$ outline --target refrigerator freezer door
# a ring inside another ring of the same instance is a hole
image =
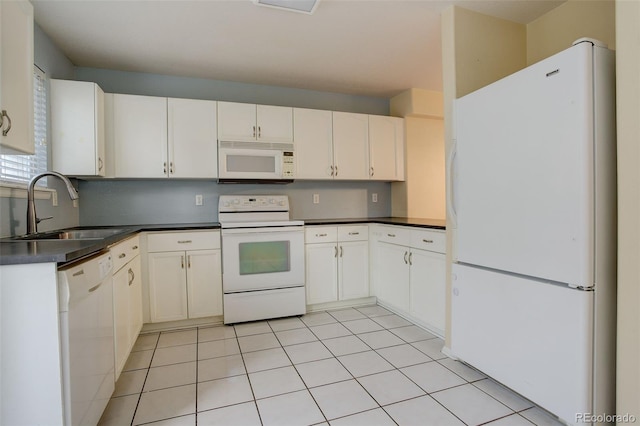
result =
[[[588,43],[582,43],[457,100],[457,180],[455,184],[458,232],[458,261],[579,286],[593,286],[594,172],[593,144],[592,46]]]
[[[510,275],[454,264],[452,279],[452,324],[451,349],[454,355],[546,409],[554,413],[571,425],[576,423],[576,413],[592,413],[592,329],[594,292],[571,289],[565,286],[554,285]]]

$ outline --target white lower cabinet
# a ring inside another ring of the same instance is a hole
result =
[[[381,242],[378,248],[378,256],[376,263],[378,267],[378,271],[376,277],[376,297],[381,301],[397,309],[404,311],[409,311],[410,297],[410,271],[408,267],[408,252],[407,247]]]
[[[110,250],[114,265],[113,284],[113,296],[115,345],[114,349],[115,355],[115,380],[117,380],[135,343],[143,324],[142,299],[141,263],[139,253],[139,237],[135,236],[113,246]]]
[[[411,248],[411,257],[410,290],[411,297],[409,309],[412,316],[444,334],[445,324],[446,275],[446,265],[445,254]]]
[[[173,232],[151,233],[147,235],[148,268],[151,322],[172,321],[211,316],[222,315],[222,285],[220,235],[220,231],[194,231],[190,232]]]
[[[367,297],[369,296],[369,262],[368,229],[367,225],[329,226],[305,227],[306,277],[307,304],[318,304]]]
[[[371,225],[371,247],[373,287],[372,291],[380,303],[415,320],[440,335],[444,336],[446,283],[445,236],[444,231],[395,226]]]

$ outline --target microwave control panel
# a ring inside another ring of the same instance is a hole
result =
[[[294,157],[292,151],[284,151],[282,159],[282,176],[287,177],[294,178]]]

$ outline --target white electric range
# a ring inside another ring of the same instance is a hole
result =
[[[219,200],[219,221],[221,225],[223,264],[223,288],[224,322],[226,324],[305,314],[306,309],[305,293],[304,244],[304,221],[290,220],[289,197],[281,195],[268,196],[260,195],[222,195]]]

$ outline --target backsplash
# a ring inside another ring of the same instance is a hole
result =
[[[219,184],[214,181],[190,180],[165,180],[100,180],[80,181],[80,225],[86,226],[179,223],[218,222],[218,195],[239,194],[281,194],[289,196],[292,217],[297,219],[343,218],[360,217],[386,217],[391,215],[391,186],[389,182],[350,181],[342,182],[300,181],[285,185],[269,185]],[[203,206],[195,206],[195,195],[203,195]],[[313,204],[313,194],[319,194],[320,204]],[[373,192],[377,194],[378,200],[377,204],[371,201]]]

